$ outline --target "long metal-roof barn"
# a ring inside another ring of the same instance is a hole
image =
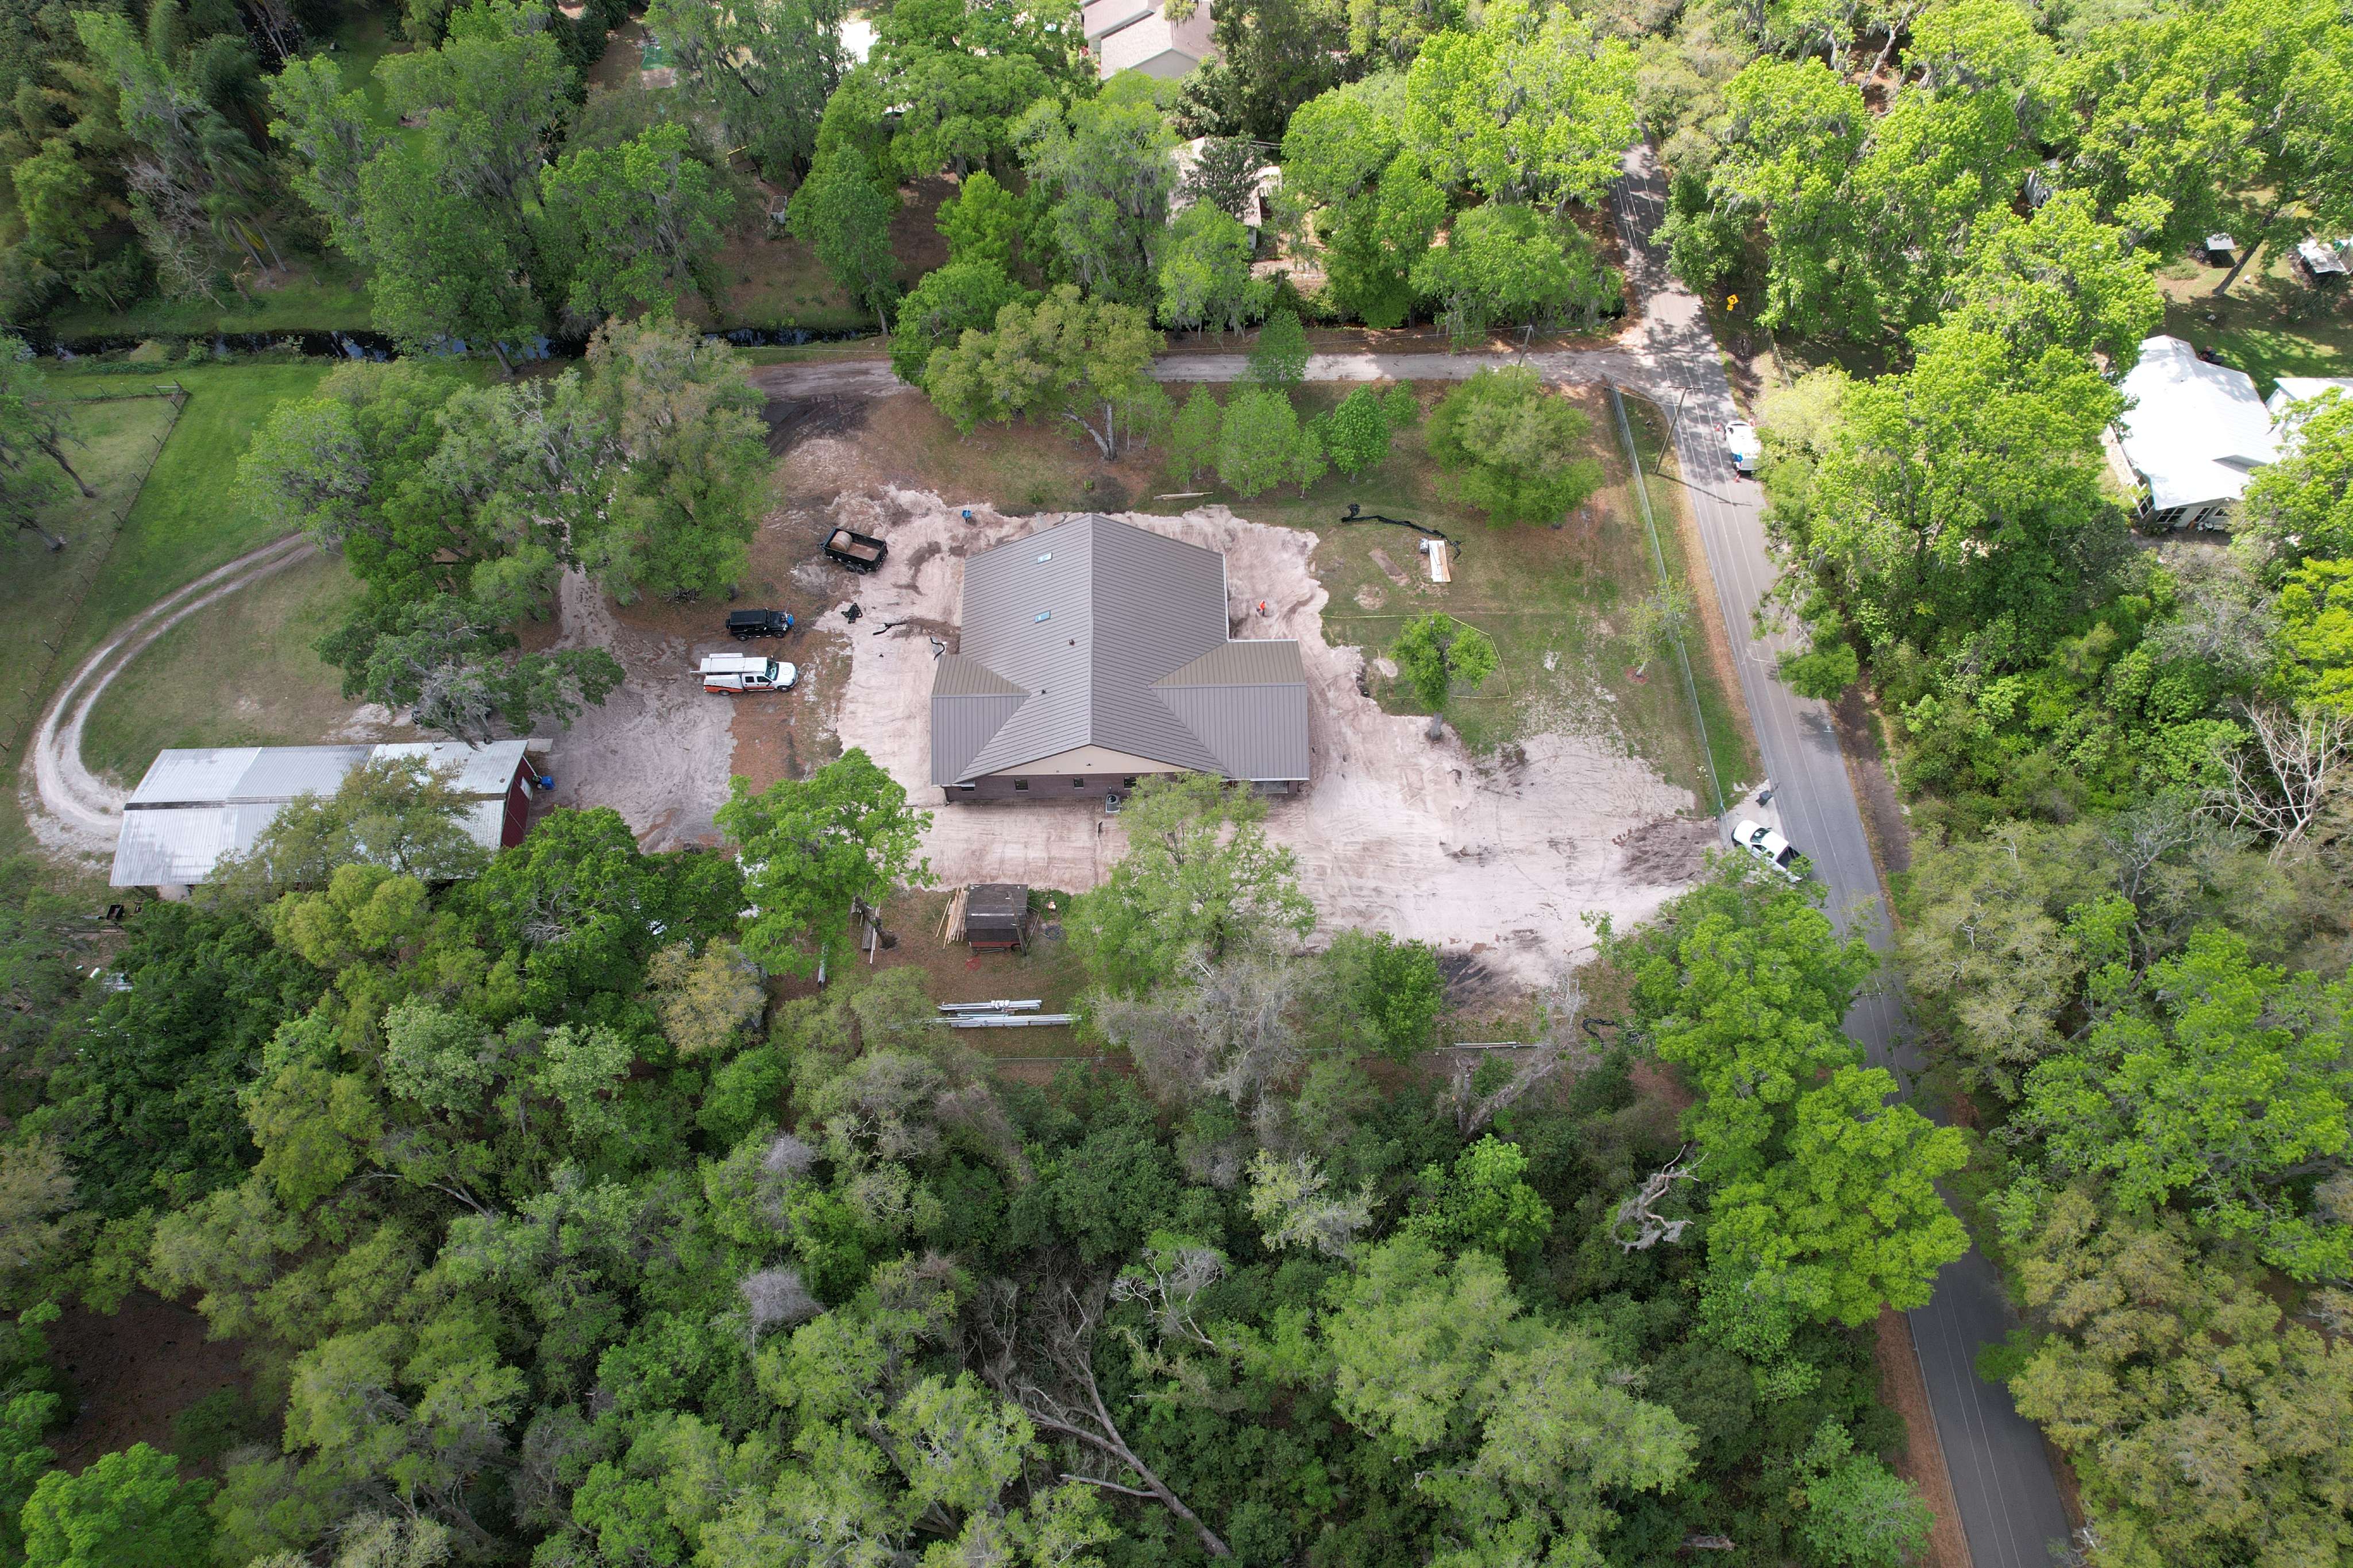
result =
[[[1154,773],[1206,772],[1271,790],[1294,791],[1310,777],[1307,683],[1296,641],[1229,638],[1224,555],[1092,513],[974,556],[965,565],[960,648],[938,659],[932,700],[932,773],[949,799],[1054,799],[1123,793]]]
[[[450,771],[452,787],[471,802],[459,820],[473,840],[491,851],[520,842],[528,826],[530,769],[523,738],[479,745],[448,742],[170,749],[160,752],[126,804],[111,882],[114,886],[181,889],[207,881],[224,857],[247,851],[287,804],[304,795],[330,795],[364,763],[413,758],[433,772]]]

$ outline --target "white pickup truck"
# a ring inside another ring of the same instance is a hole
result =
[[[748,692],[789,689],[797,680],[797,666],[761,656],[733,654],[707,655],[702,661],[700,672],[705,692],[740,695]]]
[[[1800,882],[1805,879],[1801,858],[1782,834],[1752,819],[1742,818],[1734,830],[1734,839],[1741,847],[1792,882]]]

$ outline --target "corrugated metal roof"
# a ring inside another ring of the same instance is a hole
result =
[[[1306,678],[1296,641],[1288,639],[1247,639],[1228,641],[1160,679],[1155,685],[1163,689],[1177,687],[1282,684],[1304,684]]]
[[[285,800],[304,793],[331,793],[371,752],[366,744],[276,748],[245,747],[165,750],[158,754],[127,804],[134,809],[155,804],[215,803],[246,800]]]
[[[933,784],[944,788],[972,776],[971,763],[1024,703],[1018,691],[1009,694],[943,695],[935,690],[932,702],[932,742]]]
[[[1224,557],[1219,553],[1097,515],[1085,515],[973,557],[965,567],[961,653],[941,658],[934,689],[934,782],[943,786],[1008,771],[1092,744],[1175,766],[1244,778],[1304,778],[1304,770],[1258,773],[1230,765],[1230,758],[1290,766],[1306,754],[1304,679],[1295,643],[1229,643]],[[1222,692],[1179,708],[1162,689],[1170,683]],[[1247,742],[1241,732],[1255,723],[1287,732]],[[1296,700],[1241,696],[1295,685]],[[1210,723],[1226,740],[1213,742],[1199,724]]]
[[[1254,781],[1306,781],[1310,775],[1307,687],[1300,685],[1198,686],[1159,689],[1157,696],[1191,731],[1200,737],[1218,759],[1218,770],[1231,778]]]
[[[110,880],[115,887],[191,885],[206,880],[224,855],[247,849],[280,812],[280,802],[126,811]]]
[[[977,661],[960,654],[952,653],[940,656],[935,668],[934,697],[994,696],[1006,695],[1019,697],[1025,695],[1022,689]]]
[[[516,739],[475,747],[460,742],[422,742],[302,747],[178,749],[161,752],[127,804],[110,882],[118,888],[207,881],[225,855],[246,852],[288,803],[303,795],[332,795],[364,761],[415,757],[431,768],[454,770],[456,789],[476,801],[459,818],[477,843],[496,851],[502,833],[505,793],[525,755],[527,741]]]
[[[455,770],[453,785],[461,795],[503,796],[525,754],[527,741],[519,738],[471,746],[462,742],[386,743],[375,746],[369,760],[420,759],[430,771]]]

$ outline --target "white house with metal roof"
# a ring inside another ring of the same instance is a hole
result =
[[[2131,404],[2114,426],[2116,445],[2132,484],[2140,490],[2143,516],[2161,527],[2227,528],[2252,475],[2278,458],[2270,413],[2246,373],[2200,359],[2189,342],[2162,334],[2143,341],[2138,362],[2120,384]]]
[[[116,887],[156,887],[169,898],[208,880],[224,857],[246,852],[287,805],[303,795],[332,795],[348,775],[368,762],[409,759],[448,776],[453,788],[470,802],[459,821],[476,843],[491,851],[521,842],[528,826],[531,778],[526,739],[514,739],[475,746],[455,742],[272,747],[173,748],[160,752],[126,804],[111,881]]]
[[[1152,773],[1205,772],[1281,794],[1298,790],[1310,774],[1307,684],[1296,641],[1230,638],[1225,560],[1222,553],[1091,513],[976,555],[965,563],[959,648],[938,658],[932,700],[932,778],[951,802],[999,799],[1048,800],[1124,795]]]
[[[2333,390],[2343,401],[2353,402],[2353,377],[2283,376],[2276,380],[2274,393],[2266,402],[2266,407],[2275,426],[2284,421],[2296,405],[2317,399]]]

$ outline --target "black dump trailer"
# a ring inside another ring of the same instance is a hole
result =
[[[823,546],[824,553],[830,559],[854,572],[862,574],[872,572],[887,555],[887,545],[882,540],[853,531],[845,528],[837,528],[829,532]]]

